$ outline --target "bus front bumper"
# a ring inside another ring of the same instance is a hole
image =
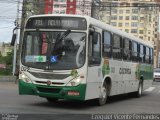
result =
[[[86,84],[81,84],[77,86],[54,86],[40,85],[29,83],[24,82],[23,80],[19,80],[19,94],[22,95],[36,95],[42,97],[51,97],[61,99],[78,100],[83,100],[81,101],[85,100]]]

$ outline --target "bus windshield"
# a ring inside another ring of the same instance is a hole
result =
[[[23,45],[22,52],[22,64],[34,68],[52,70],[66,70],[75,69],[79,68],[83,66],[85,62],[85,49],[86,37],[86,33],[80,32],[73,32],[69,30],[70,31],[26,31],[24,35]]]

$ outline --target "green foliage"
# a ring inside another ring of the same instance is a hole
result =
[[[10,52],[9,53],[8,51],[7,56],[2,56],[0,52],[0,64],[6,64],[6,69],[0,69],[0,75],[11,75],[12,73],[12,67],[13,55],[13,51]]]
[[[5,55],[3,58],[6,64],[7,65],[11,65],[12,64],[13,56],[13,50],[12,52],[8,52],[6,57]]]
[[[0,76],[5,75],[12,75],[12,64],[11,66],[7,66],[7,68],[5,69],[0,69]]]

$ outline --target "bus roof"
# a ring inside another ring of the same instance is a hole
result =
[[[107,31],[114,32],[112,33],[118,34],[126,38],[128,38],[137,42],[145,45],[151,47],[153,47],[152,43],[147,41],[145,41],[137,37],[136,37],[133,35],[120,30],[112,26],[100,21],[93,18],[89,16],[76,15],[64,14],[44,14],[42,15],[35,15],[30,17],[30,18],[37,17],[50,17],[55,16],[59,17],[57,16],[70,17],[79,17],[86,18],[86,19],[89,24],[87,25],[91,25],[90,24],[95,26],[99,28],[101,28]]]

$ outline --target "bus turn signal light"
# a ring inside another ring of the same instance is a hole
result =
[[[77,91],[68,91],[68,95],[71,96],[79,96],[81,94]]]

